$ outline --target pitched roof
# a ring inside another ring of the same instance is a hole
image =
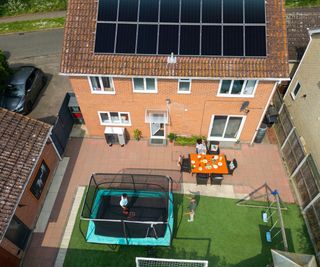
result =
[[[37,163],[37,160],[41,153],[50,131],[51,126],[47,124],[13,112],[0,108],[0,242],[4,235],[16,208],[33,169]]]
[[[214,57],[198,57],[178,56],[176,64],[167,64],[167,56],[110,55],[94,54],[94,47],[98,1],[94,0],[70,0],[69,2],[65,27],[64,40],[60,72],[66,74],[80,74],[84,75],[88,74],[130,76],[159,76],[163,77],[167,76],[180,77],[216,77],[253,78],[285,78],[289,77],[287,44],[286,39],[286,27],[284,1],[273,0],[267,1],[266,6],[267,56],[264,58],[256,58]]]
[[[288,42],[289,60],[295,61],[301,59],[310,39],[308,32],[308,29],[320,27],[320,8],[319,7],[315,8],[303,8],[287,9],[287,13],[286,17],[287,23],[287,34]]]

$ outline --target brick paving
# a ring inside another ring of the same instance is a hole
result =
[[[170,144],[166,147],[149,146],[144,140],[139,142],[133,141],[129,142],[125,147],[116,146],[108,147],[104,139],[84,138],[72,138],[69,142],[65,155],[66,157],[70,157],[69,163],[50,217],[45,233],[37,233],[33,234],[29,247],[24,258],[23,266],[28,267],[53,266],[57,255],[63,234],[77,189],[79,185],[87,185],[89,181],[91,174],[95,172],[140,172],[142,169],[154,173],[167,173],[172,176],[175,181],[175,188],[179,190],[179,182],[190,183],[195,183],[195,175],[187,174],[185,172],[181,178],[177,161],[180,154],[186,155],[195,151],[194,147],[183,147]],[[291,193],[287,175],[283,166],[277,145],[269,144],[255,144],[252,148],[247,145],[241,145],[241,149],[222,149],[222,153],[226,154],[228,159],[236,158],[238,162],[239,166],[235,171],[233,176],[225,176],[223,184],[228,185],[232,185],[235,193],[241,195],[249,193],[266,182],[273,189],[278,189],[283,200],[287,202],[293,202],[294,200]]]

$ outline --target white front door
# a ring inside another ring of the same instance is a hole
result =
[[[211,124],[209,128],[208,140],[229,141],[237,141],[240,136],[241,132],[242,129],[244,124],[245,118],[244,116],[230,115],[213,115],[212,117]]]
[[[165,139],[165,125],[166,124],[162,123],[151,122],[150,125],[151,139]]]

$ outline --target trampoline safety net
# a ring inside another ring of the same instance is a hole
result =
[[[166,176],[157,175],[135,174],[92,174],[81,213],[81,219],[94,222],[94,235],[123,238],[139,238],[152,237],[157,238],[166,236],[168,224],[169,201],[172,201],[171,190],[171,178]],[[121,195],[125,193],[128,195],[128,204],[129,214],[124,214],[123,210],[120,205]]]

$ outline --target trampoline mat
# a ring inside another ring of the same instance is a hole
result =
[[[166,222],[167,220],[168,213],[165,199],[152,197],[128,197],[129,204],[128,206],[130,213],[129,217],[123,214],[121,206],[119,205],[120,201],[120,196],[102,196],[96,219],[128,220],[133,222],[131,223],[125,223],[125,228],[122,222],[95,221],[95,234],[99,235],[115,237],[143,238],[147,236],[152,237],[164,237],[167,225],[165,224],[154,225],[156,232],[156,236],[151,227],[151,224],[134,223],[134,221],[157,222]]]

